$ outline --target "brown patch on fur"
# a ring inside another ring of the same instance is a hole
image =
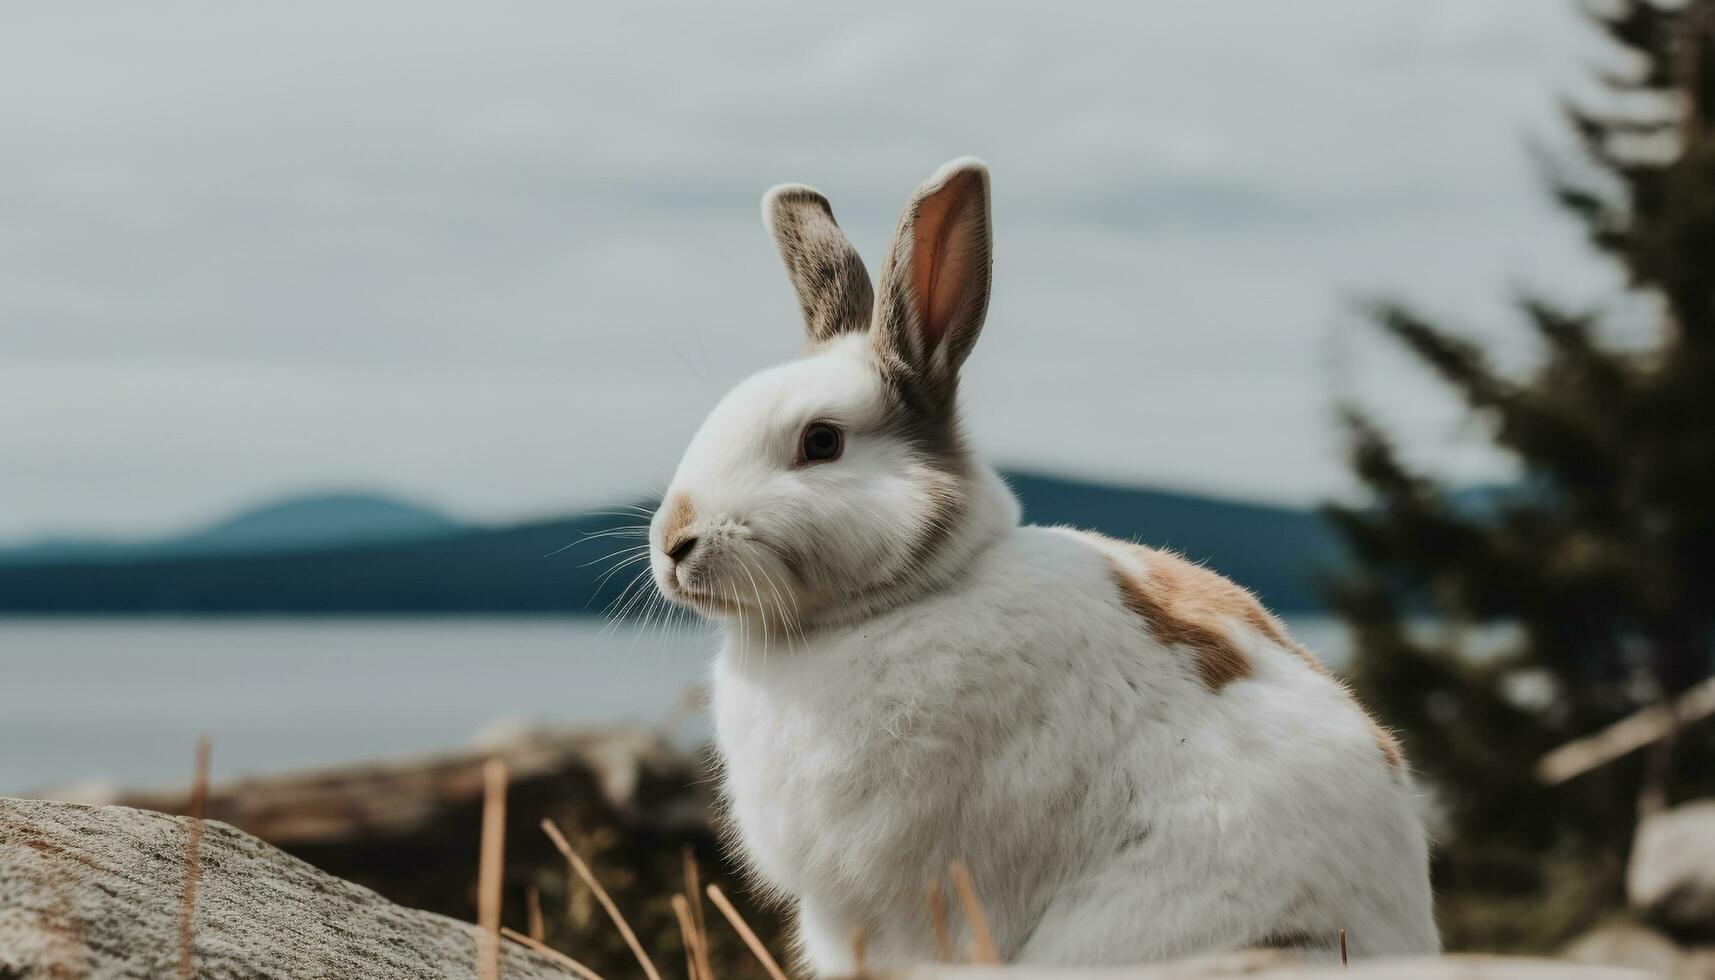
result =
[[[1404,756],[1397,739],[1391,731],[1381,725],[1366,710],[1366,716],[1369,720],[1375,742],[1385,761],[1391,767],[1397,769],[1403,768],[1405,764]]]
[[[1221,624],[1237,621],[1294,654],[1311,669],[1335,681],[1369,723],[1376,746],[1389,768],[1404,769],[1405,759],[1395,736],[1372,717],[1362,703],[1309,652],[1289,635],[1279,620],[1265,610],[1251,593],[1214,572],[1172,554],[1140,546],[1129,546],[1141,555],[1147,576],[1140,580],[1115,562],[1112,572],[1122,601],[1128,609],[1143,618],[1158,641],[1171,646],[1185,646],[1194,652],[1199,677],[1210,691],[1217,692],[1226,684],[1252,674],[1253,666]]]
[[[686,530],[695,520],[695,510],[687,494],[680,493],[666,503],[667,515],[662,527],[661,540],[661,547],[664,552],[671,554],[680,542]]]
[[[935,554],[952,536],[965,511],[966,501],[957,477],[947,474],[940,480],[922,485],[920,489],[928,505],[912,554],[911,563],[917,568],[927,564]]]
[[[1251,595],[1217,574],[1172,555],[1151,549],[1139,549],[1145,556],[1148,578],[1138,579],[1115,563],[1113,573],[1123,604],[1144,620],[1154,637],[1164,645],[1185,647],[1193,651],[1197,673],[1207,689],[1217,692],[1228,683],[1248,676],[1254,671],[1251,662],[1220,624],[1229,619],[1245,623],[1272,639],[1285,635]]]

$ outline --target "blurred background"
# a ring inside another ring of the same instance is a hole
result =
[[[143,0],[95,12],[72,4],[13,4],[0,11],[0,723],[0,793],[84,794],[182,782],[194,736],[213,736],[218,777],[444,751],[541,725],[641,725],[686,748],[707,735],[694,693],[717,638],[689,620],[649,617],[611,536],[651,505],[705,412],[734,381],[799,349],[798,309],[757,213],[761,192],[783,180],[816,184],[874,268],[907,192],[945,159],[972,153],[992,168],[997,243],[993,305],[963,389],[975,443],[1012,478],[1033,521],[1074,523],[1180,550],[1251,587],[1397,727],[1436,814],[1444,927],[1453,946],[1549,948],[1619,907],[1634,818],[1706,793],[1711,776],[1701,718],[1711,660],[1715,213],[1709,130],[1715,79],[1707,5],[1547,0],[1220,0],[1102,5],[874,4],[821,17],[787,5],[216,4]],[[1669,719],[1630,742],[1585,743],[1546,776],[1540,757],[1652,708]]]

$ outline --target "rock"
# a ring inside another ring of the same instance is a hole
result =
[[[786,948],[784,911],[765,905],[718,845],[712,821],[711,781],[695,755],[676,748],[653,730],[624,726],[560,728],[511,723],[493,726],[475,749],[217,781],[209,787],[205,813],[335,876],[373,890],[393,903],[475,922],[477,850],[481,821],[484,761],[495,756],[506,762],[509,774],[502,922],[521,931],[529,927],[531,898],[542,909],[546,939],[612,980],[626,980],[638,971],[633,954],[586,889],[568,878],[567,864],[539,827],[544,818],[558,824],[592,867],[643,942],[663,964],[683,961],[680,931],[668,898],[684,888],[684,853],[699,861],[701,880],[719,884],[770,948]],[[77,799],[182,814],[189,804],[189,787],[152,792],[108,788]],[[754,967],[750,952],[728,929],[712,928],[709,955],[718,977],[747,976]],[[235,765],[214,744],[216,770]]]
[[[203,821],[194,860],[186,844],[195,823],[189,819],[122,807],[0,799],[0,978],[134,978],[150,980],[180,976],[180,926],[187,871],[196,884],[189,946],[199,978],[349,979],[354,978],[474,978],[478,931],[471,924],[394,905],[373,892],[329,875],[217,820]],[[543,956],[504,942],[503,976],[511,980],[560,980],[569,975]]]
[[[1636,923],[1620,922],[1601,926],[1576,939],[1563,950],[1562,955],[1573,962],[1633,967],[1667,975],[1678,969],[1685,955],[1674,942],[1657,930]]]
[[[1715,800],[1706,800],[1673,808],[1647,817],[1638,827],[1627,875],[1627,890],[1629,902],[1651,920],[1679,937],[1715,937]]]

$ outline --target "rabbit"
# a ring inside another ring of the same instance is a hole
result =
[[[796,292],[808,338],[801,358],[747,378],[717,404],[690,443],[649,526],[651,574],[663,595],[727,626],[711,675],[721,799],[742,860],[762,890],[794,906],[802,964],[819,976],[852,972],[858,935],[867,968],[933,961],[949,936],[963,956],[975,930],[955,912],[940,943],[931,924],[929,889],[950,895],[948,867],[964,861],[994,955],[1005,962],[1056,966],[1129,964],[1256,947],[1292,948],[1311,961],[1380,955],[1436,953],[1426,835],[1411,775],[1394,739],[1245,589],[1177,555],[1071,528],[1022,526],[1020,505],[996,471],[972,457],[957,409],[958,375],[986,319],[991,277],[990,183],[986,166],[969,157],[945,164],[909,198],[881,267],[878,294],[822,194],[802,184],[767,192],[762,211]]]

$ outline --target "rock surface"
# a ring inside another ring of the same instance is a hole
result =
[[[204,820],[194,861],[186,845],[194,823],[189,819],[121,807],[0,799],[0,978],[170,978],[180,976],[180,925],[188,869],[196,883],[190,945],[197,977],[354,980],[358,978],[474,978],[478,930],[468,923],[395,905],[369,890],[333,877],[223,823]],[[510,980],[561,980],[568,975],[548,959],[506,942],[502,975]]]
[[[515,723],[491,725],[477,744],[463,750],[212,781],[203,812],[339,878],[372,889],[393,903],[474,923],[484,763],[493,757],[506,762],[509,774],[502,922],[521,931],[528,928],[531,894],[542,910],[546,939],[611,980],[625,980],[637,971],[636,959],[587,889],[568,876],[568,865],[539,826],[544,818],[558,825],[595,871],[644,944],[661,963],[683,962],[680,930],[668,898],[685,887],[683,854],[688,850],[700,866],[701,879],[719,884],[770,948],[785,949],[784,915],[758,901],[718,843],[712,821],[711,781],[695,755],[674,747],[658,731],[624,726],[544,727]],[[188,782],[183,788],[148,792],[92,785],[48,791],[55,798],[183,814],[190,804]],[[710,963],[721,980],[765,980],[746,946],[728,929],[710,929]],[[216,774],[245,767],[243,760],[224,756],[218,740],[213,747]]]
[[[1663,811],[1646,818],[1638,827],[1627,875],[1627,890],[1630,903],[1657,923],[1681,937],[1715,937],[1715,800],[1705,800]]]

